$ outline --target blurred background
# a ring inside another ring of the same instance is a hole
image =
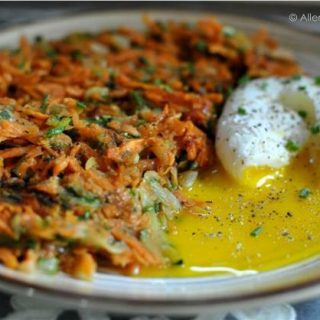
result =
[[[85,1],[81,2],[77,1],[61,2],[52,1],[44,2],[39,1],[35,2],[14,2],[8,1],[6,2],[0,2],[0,27],[5,28],[14,25],[32,21],[58,17],[66,15],[105,10],[130,9],[173,9],[206,11],[209,14],[216,12],[239,14],[267,20],[273,20],[283,24],[288,24],[292,28],[302,28],[309,32],[320,34],[320,1],[309,2],[309,1],[229,1],[224,2],[206,1],[145,1],[147,2],[139,1]],[[308,22],[304,21],[290,22],[289,17],[292,13],[300,17],[304,14],[306,15],[311,14],[319,17],[318,22]]]

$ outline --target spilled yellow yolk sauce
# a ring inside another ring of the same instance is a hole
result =
[[[316,166],[310,164],[308,153],[304,152],[295,159],[290,166],[279,174],[275,174],[273,179],[267,180],[264,185],[258,188],[242,186],[229,177],[220,164],[216,163],[210,170],[201,173],[197,182],[193,185],[192,189],[184,191],[189,197],[199,200],[207,201],[205,209],[197,209],[191,214],[185,211],[180,213],[169,225],[168,237],[180,254],[184,265],[160,269],[144,269],[139,276],[166,277],[194,276],[231,273],[238,274],[274,269],[312,257],[320,253],[320,180]],[[308,195],[304,188],[308,188],[312,192]]]

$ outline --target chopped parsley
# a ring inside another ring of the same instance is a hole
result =
[[[305,199],[311,194],[311,193],[310,189],[306,188],[301,188],[303,189],[299,190],[299,194],[298,192],[300,198]]]
[[[56,135],[63,133],[65,129],[65,127],[55,127],[57,128],[52,128],[47,131],[46,136],[48,138],[50,138]]]
[[[84,102],[78,101],[77,100],[76,107],[80,110],[84,110],[87,106]]]
[[[254,230],[253,229],[250,233],[250,236],[255,237],[256,237],[263,231],[263,227],[261,226],[256,227]]]
[[[267,86],[268,88],[268,83],[267,82],[263,82],[263,84],[262,82],[260,86],[259,86],[261,90],[266,90]]]
[[[247,113],[246,109],[242,108],[244,107],[239,107],[238,110],[238,114],[241,115],[246,115]]]
[[[304,110],[299,110],[298,113],[301,118],[306,118],[307,116],[307,112]]]
[[[315,85],[320,86],[320,76],[319,76],[314,79],[315,81],[314,80]]]
[[[288,140],[285,146],[287,150],[291,152],[295,152],[299,150],[299,145],[295,142],[291,140]]]
[[[317,124],[313,125],[310,129],[310,130],[312,134],[316,134],[320,133],[320,124]]]
[[[154,82],[154,84],[158,86],[165,91],[171,93],[169,92],[173,92],[173,90],[169,85],[165,83],[160,79],[155,79]]]
[[[58,52],[53,48],[49,48],[46,52],[48,58],[52,59],[56,59],[58,56]]]
[[[154,204],[146,206],[143,208],[143,212],[157,213],[160,212],[161,209],[160,204],[161,203],[155,202]]]
[[[293,80],[300,80],[301,79],[301,75],[295,75],[290,78]]]
[[[69,117],[64,117],[57,115],[51,115],[46,122],[49,126],[56,127],[66,127],[70,124],[71,120],[71,118]]]
[[[131,91],[130,95],[135,104],[140,108],[142,108],[146,106],[147,104],[145,100],[142,96],[140,91],[134,90],[132,91]]]
[[[40,107],[40,111],[44,113],[45,112],[46,112],[48,106],[49,96],[48,94],[47,94],[43,96],[42,101]]]
[[[90,211],[85,211],[82,215],[78,217],[78,220],[81,221],[86,221],[90,219],[91,215]]]
[[[84,57],[84,55],[82,51],[77,49],[76,50],[72,50],[70,53],[71,58],[77,60],[82,60]]]
[[[103,127],[107,127],[107,125],[111,120],[112,122],[113,117],[109,115],[103,115],[101,116],[97,116],[94,118],[87,118],[86,121],[91,124],[92,123],[99,125]]]
[[[241,85],[245,85],[249,82],[251,78],[247,75],[243,75],[240,79],[239,77],[238,84]]]
[[[194,46],[196,50],[202,53],[206,53],[208,49],[208,47],[207,43],[203,40],[200,40],[196,42]]]
[[[0,120],[9,120],[13,117],[12,116],[11,112],[7,109],[4,109],[0,111]]]

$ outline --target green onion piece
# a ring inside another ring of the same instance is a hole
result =
[[[250,236],[255,237],[256,237],[263,231],[263,227],[261,226],[256,227],[254,230],[253,229],[250,233]]]
[[[314,79],[315,81],[315,85],[320,86],[320,76],[319,76]]]

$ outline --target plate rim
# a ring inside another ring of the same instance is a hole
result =
[[[165,299],[145,300],[138,296],[135,298],[121,298],[109,296],[107,297],[88,295],[70,290],[66,290],[51,288],[42,284],[32,283],[10,277],[5,277],[0,269],[0,286],[5,288],[14,292],[24,290],[27,295],[36,296],[46,296],[51,298],[55,298],[61,302],[65,299],[69,301],[73,300],[77,306],[84,307],[104,308],[108,304],[110,308],[118,312],[123,311],[123,306],[129,306],[139,312],[142,310],[150,312],[156,314],[166,306],[170,314],[185,314],[186,312],[190,315],[193,308],[207,310],[220,307],[227,305],[231,308],[248,304],[257,303],[263,303],[269,300],[288,301],[283,295],[295,295],[289,300],[301,300],[301,298],[308,298],[320,293],[320,273],[318,278],[298,284],[271,291],[252,292],[242,296],[233,296],[218,298],[195,299],[193,296],[191,300],[170,298],[170,300]],[[262,19],[257,19],[243,15],[229,14],[218,10],[214,12],[206,12],[202,9],[195,10],[187,9],[176,9],[172,10],[162,9],[131,9],[127,10],[117,9],[85,13],[68,14],[63,16],[57,22],[57,18],[39,19],[29,22],[7,27],[1,30],[0,35],[0,39],[5,34],[21,34],[23,30],[33,28],[44,26],[56,25],[61,21],[78,21],[99,16],[118,15],[125,15],[130,14],[141,18],[145,12],[151,15],[159,13],[164,14],[168,13],[180,15],[190,13],[192,10],[192,15],[197,17],[214,16],[220,18],[237,19],[242,18],[253,25],[256,30],[258,25],[262,23],[268,27],[272,26],[284,33],[302,36],[311,41],[319,42],[318,36],[299,30],[292,30],[283,24]],[[186,307],[186,301],[190,304]],[[270,273],[274,271],[267,271],[266,273]],[[300,293],[298,297],[295,293]],[[305,260],[299,264],[305,263]]]

